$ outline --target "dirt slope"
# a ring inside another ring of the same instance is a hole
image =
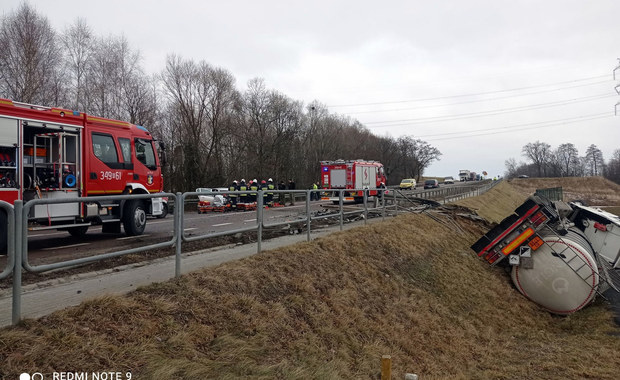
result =
[[[134,379],[275,379],[379,379],[381,354],[393,355],[393,379],[403,379],[405,371],[419,373],[423,379],[552,379],[581,378],[616,379],[620,361],[620,331],[613,325],[611,314],[602,301],[566,318],[553,317],[519,295],[501,268],[490,268],[468,248],[486,230],[471,220],[455,216],[435,215],[439,222],[424,214],[409,214],[381,223],[377,223],[193,273],[179,280],[143,288],[125,297],[107,297],[33,321],[26,321],[20,327],[0,330],[0,378],[17,378],[21,372],[84,371],[131,371]],[[523,195],[507,184],[501,184],[483,197],[477,211],[482,215],[498,215],[502,212],[491,208],[491,198],[517,202]]]

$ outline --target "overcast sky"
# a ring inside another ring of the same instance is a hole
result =
[[[57,31],[62,31],[79,17],[83,18],[98,36],[125,35],[133,48],[141,52],[145,69],[152,74],[164,69],[166,56],[172,53],[229,70],[236,77],[238,89],[244,90],[249,79],[260,77],[265,79],[267,86],[306,103],[316,100],[327,105],[331,112],[353,116],[376,134],[395,137],[409,135],[426,140],[442,152],[441,159],[427,170],[426,175],[457,176],[459,169],[487,171],[491,177],[505,172],[505,159],[513,158],[524,162],[521,150],[525,144],[539,140],[548,143],[554,148],[563,143],[574,143],[582,156],[589,144],[597,144],[607,161],[615,149],[620,149],[620,116],[614,116],[614,107],[620,100],[614,89],[613,71],[620,56],[620,0],[506,1],[502,0],[432,1],[336,1],[250,0],[246,1],[176,0],[127,0],[121,1],[27,0],[40,14],[45,15]],[[23,0],[2,0],[2,13],[14,11]],[[345,159],[365,157],[339,157]]]

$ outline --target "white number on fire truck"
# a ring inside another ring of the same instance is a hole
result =
[[[121,172],[117,171],[116,172],[108,171],[100,171],[100,180],[120,180],[121,178]]]

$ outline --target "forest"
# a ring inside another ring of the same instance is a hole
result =
[[[18,9],[5,13],[0,25],[0,97],[24,103],[71,109],[97,116],[127,121],[148,128],[156,140],[164,143],[166,160],[163,169],[166,191],[191,191],[195,188],[225,186],[235,179],[272,178],[277,182],[293,179],[299,189],[319,180],[321,160],[354,159],[376,160],[384,163],[388,176],[388,184],[396,184],[403,178],[420,178],[432,162],[441,158],[441,152],[427,142],[413,136],[377,136],[355,119],[332,112],[318,100],[305,104],[271,88],[259,75],[240,88],[232,72],[203,60],[197,61],[170,54],[162,64],[163,69],[157,73],[146,73],[139,49],[133,48],[123,36],[97,37],[84,19],[77,19],[61,31],[54,30],[46,17],[24,2]]]

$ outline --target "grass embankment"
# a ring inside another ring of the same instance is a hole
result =
[[[125,297],[105,297],[13,328],[0,330],[0,378],[17,378],[21,372],[131,370],[134,379],[236,379],[241,378],[326,379],[379,378],[381,355],[392,354],[394,379],[403,379],[405,371],[419,373],[423,379],[578,378],[616,379],[620,361],[620,339],[612,334],[619,332],[602,300],[573,315],[562,318],[552,316],[518,294],[501,268],[490,268],[468,248],[486,230],[466,218],[454,217],[462,231],[451,229],[423,214],[409,214],[381,223],[377,223],[204,270],[168,282],[143,288]],[[486,210],[498,199],[517,197],[508,184],[501,184],[480,198],[479,215],[492,215],[502,212]],[[506,216],[515,207],[504,205]]]
[[[467,198],[454,203],[468,208],[476,212],[477,214],[491,222],[499,223],[525,201],[529,194],[524,191],[519,191],[504,180],[489,191],[481,196],[477,197]]]
[[[620,206],[620,185],[601,177],[565,177],[561,178],[543,178],[513,179],[508,181],[515,189],[529,194],[534,193],[536,189],[559,187],[563,188],[564,201],[581,200],[592,206]]]

